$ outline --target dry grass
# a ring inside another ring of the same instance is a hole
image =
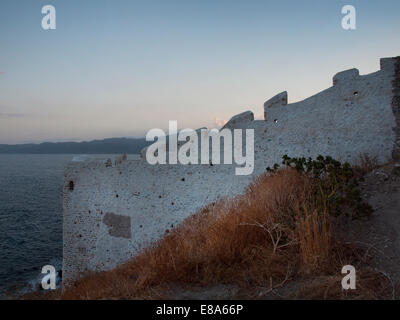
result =
[[[299,291],[301,298],[329,298],[329,290],[324,289],[326,285],[332,285],[332,281],[336,281],[344,261],[355,264],[356,256],[342,252],[331,232],[329,213],[326,209],[316,204],[324,201],[316,201],[311,178],[292,169],[283,169],[270,176],[265,174],[259,177],[249,186],[244,194],[233,199],[226,199],[210,205],[184,221],[179,227],[165,235],[161,240],[123,265],[111,271],[87,275],[66,288],[62,294],[58,291],[58,297],[65,299],[143,299],[166,298],[165,290],[169,285],[176,284],[208,286],[215,284],[234,284],[248,289],[272,287],[272,283],[284,284],[311,275],[321,280],[319,289],[314,288],[319,285],[312,282],[312,288],[306,286]],[[332,297],[346,297],[341,290],[340,281],[336,285]]]
[[[291,298],[324,299],[329,299],[333,300],[342,299],[374,300],[385,299],[399,299],[394,295],[395,289],[393,283],[384,275],[371,268],[364,268],[357,273],[357,290],[350,290],[346,291],[342,290],[341,283],[343,275],[338,274],[334,275],[317,277],[304,282],[302,286],[291,296]]]
[[[302,262],[304,266],[312,270],[316,269],[321,266],[324,266],[329,263],[331,243],[332,240],[328,222],[328,216],[327,212],[320,213],[315,209],[310,212],[306,211],[306,216],[299,216],[297,228]]]
[[[375,169],[379,167],[378,161],[376,156],[374,157],[370,157],[369,155],[365,154],[361,154],[357,163],[353,168],[355,173],[358,177],[361,177],[371,172]]]

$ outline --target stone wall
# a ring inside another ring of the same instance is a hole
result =
[[[395,142],[393,150],[393,159],[400,162],[400,57],[397,57],[394,64],[395,74],[392,84],[393,86],[393,94],[392,103],[393,113],[395,117],[396,125],[394,128],[395,134]],[[390,65],[390,59],[389,62]]]
[[[125,160],[112,164],[104,160],[72,162],[65,171],[63,214],[63,283],[77,278],[84,272],[110,269],[132,257],[141,249],[161,238],[166,231],[174,228],[187,217],[206,205],[225,197],[242,193],[253,177],[264,172],[267,167],[280,162],[283,155],[312,157],[329,155],[343,161],[356,162],[360,154],[367,154],[383,162],[400,156],[399,58],[381,59],[381,70],[367,75],[359,75],[357,68],[342,72],[333,77],[333,86],[311,97],[299,102],[287,104],[287,91],[279,94],[264,104],[265,120],[254,120],[254,114],[249,111],[233,117],[224,128],[255,129],[255,161],[253,174],[248,176],[235,176],[235,165],[150,165],[143,159],[137,161]]]

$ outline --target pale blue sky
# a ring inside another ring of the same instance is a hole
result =
[[[359,68],[362,74],[378,70],[380,57],[400,55],[400,0],[365,1],[315,0],[296,1],[290,0],[215,0],[211,1],[175,0],[141,1],[0,0],[0,114],[0,143],[14,143],[67,140],[87,140],[98,138],[144,135],[148,129],[156,127],[167,128],[169,120],[177,120],[180,127],[214,127],[217,119],[228,119],[237,113],[251,109],[257,117],[263,114],[263,101],[280,92],[287,89],[290,102],[301,100],[331,85],[331,78],[336,72],[353,67]],[[341,28],[341,7],[346,4],[353,4],[357,10],[357,31],[346,31]],[[57,30],[44,31],[41,27],[41,7],[48,4],[56,7]]]

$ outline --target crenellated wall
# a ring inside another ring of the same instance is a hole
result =
[[[233,196],[242,193],[253,177],[265,171],[266,167],[281,161],[282,155],[314,157],[320,154],[332,156],[340,160],[355,162],[362,153],[377,157],[380,162],[400,158],[400,58],[381,59],[381,70],[367,75],[359,75],[357,68],[341,72],[334,76],[332,87],[302,101],[288,104],[287,92],[281,93],[264,103],[265,120],[254,120],[254,114],[249,111],[233,117],[224,127],[230,129],[255,129],[255,160],[253,176],[235,176],[235,165],[149,165],[143,158],[137,161],[125,160],[112,165],[104,160],[72,162],[65,171],[63,215],[63,283],[77,278],[81,273],[112,268],[133,256],[141,249],[152,243],[199,209],[225,196]]]

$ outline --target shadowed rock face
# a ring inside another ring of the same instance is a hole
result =
[[[108,212],[109,213],[106,213],[103,219],[103,223],[108,227],[108,232],[111,236],[130,239],[131,237],[131,219],[129,216],[125,216],[112,213]]]
[[[394,128],[396,139],[394,146],[393,153],[393,159],[400,162],[400,56],[396,57],[395,68],[395,74],[393,82],[392,81],[393,87],[393,92],[392,105],[393,113],[395,117],[396,121],[396,126]]]

